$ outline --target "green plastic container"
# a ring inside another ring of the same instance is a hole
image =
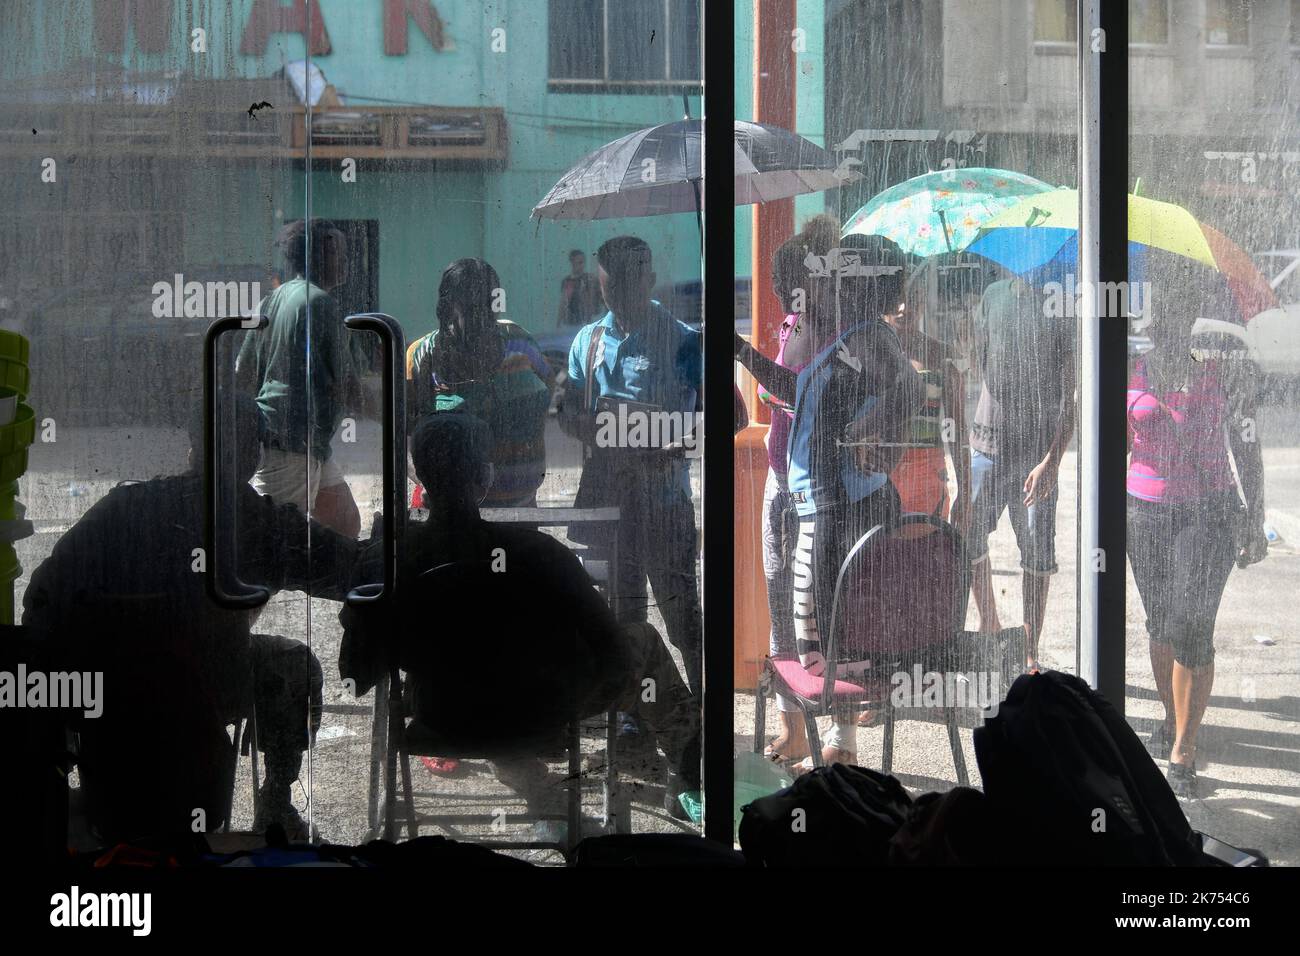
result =
[[[738,831],[744,806],[754,801],[790,786],[793,781],[789,774],[778,764],[756,753],[746,751],[738,755],[734,763],[733,816],[733,837],[738,843]]]
[[[29,364],[30,348],[30,343],[25,337],[13,331],[0,329],[0,358],[15,362],[24,365]]]
[[[35,417],[34,410],[26,404],[19,404],[14,423],[0,427],[0,485],[14,481],[25,473],[28,460],[28,449],[34,441],[35,433]]]
[[[17,392],[21,398],[25,398],[29,393],[30,380],[29,359],[30,344],[25,337],[8,330],[0,330],[0,387],[10,388]]]

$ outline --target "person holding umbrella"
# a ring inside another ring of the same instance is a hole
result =
[[[1156,687],[1166,715],[1149,742],[1154,756],[1168,759],[1168,780],[1176,795],[1197,796],[1195,765],[1197,735],[1214,687],[1214,622],[1232,565],[1243,568],[1266,557],[1261,445],[1247,436],[1246,422],[1253,421],[1257,379],[1250,364],[1227,355],[1197,361],[1193,348],[1192,318],[1205,308],[1193,285],[1170,283],[1152,297],[1155,312],[1150,328],[1153,349],[1135,362],[1127,392],[1129,446],[1127,551],[1147,619],[1150,658]]]

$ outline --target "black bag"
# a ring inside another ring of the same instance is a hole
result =
[[[1018,677],[997,713],[974,731],[975,751],[989,805],[999,819],[1007,839],[1017,843],[1016,861],[1029,865],[1207,865],[1199,835],[1192,830],[1168,784],[1132,729],[1108,702],[1077,677],[1054,671]]]
[[[752,866],[797,867],[847,866],[852,867],[879,866],[888,864],[890,841],[909,814],[911,799],[896,778],[869,769],[834,763],[801,776],[789,787],[745,806],[738,834],[746,861]]]
[[[889,863],[896,866],[989,866],[1014,862],[1015,842],[1000,837],[998,823],[983,793],[968,787],[957,787],[944,793],[932,792],[921,795],[913,804],[907,820],[890,840]]]

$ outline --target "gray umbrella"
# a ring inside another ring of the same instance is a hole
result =
[[[534,218],[587,220],[699,212],[702,177],[702,121],[689,119],[640,130],[600,147],[567,171],[531,213]],[[775,127],[739,121],[735,122],[735,204],[740,205],[764,202],[839,186],[857,175],[838,172],[833,155],[794,133]]]

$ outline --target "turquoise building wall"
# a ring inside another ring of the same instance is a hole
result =
[[[824,0],[797,0],[796,23],[804,32],[805,50],[798,53],[795,86],[796,132],[820,146],[827,147],[824,136]],[[754,45],[754,0],[735,0],[735,89],[736,117],[753,121]],[[737,276],[749,276],[752,270],[752,237],[753,207],[738,207],[735,214],[736,243],[735,252],[735,271]],[[824,210],[826,206],[824,194],[819,193],[795,197],[795,228],[807,218]]]
[[[310,173],[311,214],[339,218],[374,218],[380,221],[380,307],[401,319],[410,335],[431,329],[438,277],[445,264],[460,256],[482,256],[495,265],[506,288],[508,315],[537,332],[554,327],[561,279],[568,269],[567,251],[575,247],[592,252],[605,238],[628,231],[643,236],[653,247],[660,282],[698,278],[701,271],[700,236],[693,214],[585,223],[529,220],[530,209],[574,162],[604,143],[640,128],[683,118],[681,93],[551,93],[547,87],[548,5],[544,0],[438,0],[433,4],[444,24],[447,47],[438,51],[410,20],[406,55],[384,55],[381,0],[318,0],[332,50],[313,59],[330,83],[359,106],[385,100],[400,104],[499,107],[505,110],[509,145],[504,167],[417,163],[359,164],[357,183],[343,183],[337,163],[317,163]],[[266,240],[280,220],[304,215],[308,201],[307,174],[301,161],[253,166],[196,160],[194,203],[202,208],[204,228],[197,230],[187,218],[185,260],[192,263],[255,262],[265,259]],[[273,33],[264,56],[241,55],[238,46],[254,0],[177,1],[173,7],[172,38],[164,54],[141,53],[130,31],[119,63],[141,73],[172,71],[198,78],[264,77],[308,53],[302,34]],[[93,55],[91,0],[45,0],[25,5],[22,36],[0,37],[0,77],[31,77],[60,71],[81,70]],[[208,53],[190,52],[190,29],[206,29]],[[491,49],[495,28],[504,28],[505,51]],[[702,116],[700,96],[688,100],[692,117]]]

